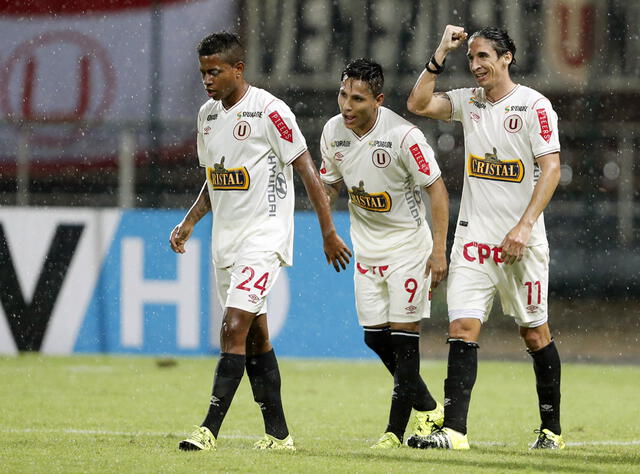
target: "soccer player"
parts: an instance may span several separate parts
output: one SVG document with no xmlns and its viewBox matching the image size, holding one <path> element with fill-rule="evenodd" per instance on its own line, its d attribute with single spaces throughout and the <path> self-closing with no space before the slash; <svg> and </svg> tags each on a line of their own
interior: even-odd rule
<svg viewBox="0 0 640 474">
<path fill-rule="evenodd" d="M 388 425 L 383 435 L 371 448 L 383 449 L 400 447 L 413 406 L 416 411 L 413 433 L 426 436 L 443 418 L 443 408 L 431 395 L 420 375 L 419 337 L 420 321 L 430 315 L 430 288 L 438 285 L 446 276 L 446 240 L 448 221 L 448 195 L 432 149 L 419 129 L 383 105 L 383 70 L 379 64 L 365 59 L 355 59 L 342 72 L 338 100 L 340 112 L 326 123 L 321 138 L 322 165 L 320 174 L 328 193 L 333 201 L 345 184 L 348 192 L 352 239 L 356 262 L 354 272 L 356 306 L 359 322 L 364 328 L 364 342 L 378 355 L 395 380 Z M 433 222 L 433 239 L 425 217 L 425 208 L 421 195 L 422 188 L 429 195 Z"/>
<path fill-rule="evenodd" d="M 208 412 L 200 427 L 178 445 L 183 450 L 213 450 L 222 423 L 246 368 L 255 400 L 261 408 L 266 435 L 254 445 L 258 449 L 295 449 L 285 421 L 280 392 L 281 379 L 275 354 L 269 339 L 267 320 L 267 297 L 282 267 L 292 264 L 294 198 L 292 168 L 300 175 L 319 220 L 326 258 L 337 270 L 346 268 L 351 252 L 335 231 L 327 197 L 293 113 L 286 104 L 266 91 L 252 86 L 244 78 L 244 51 L 236 35 L 223 32 L 206 36 L 197 47 L 202 82 L 210 99 L 200 109 L 197 122 L 197 147 L 199 162 L 206 171 L 206 180 L 195 202 L 184 218 L 171 232 L 170 245 L 175 252 L 182 253 L 196 223 L 211 210 L 213 214 L 212 250 L 218 296 L 225 309 L 221 331 L 221 353 L 215 372 L 211 399 Z"/>
<path fill-rule="evenodd" d="M 476 379 L 478 340 L 482 324 L 487 320 L 496 290 L 500 295 L 504 312 L 514 318 L 528 351 L 533 359 L 541 422 L 533 449 L 560 449 L 564 447 L 560 424 L 560 359 L 549 330 L 547 309 L 549 252 L 542 212 L 549 202 L 557 186 L 560 174 L 557 117 L 549 100 L 533 89 L 514 83 L 509 71 L 515 60 L 516 47 L 506 31 L 494 28 L 483 28 L 469 37 L 467 55 L 469 67 L 478 87 L 434 93 L 435 78 L 443 71 L 447 53 L 461 46 L 468 36 L 463 27 L 447 25 L 439 46 L 425 67 L 409 97 L 407 104 L 411 112 L 436 119 L 461 121 L 464 130 L 465 146 L 464 184 L 451 261 L 447 289 L 449 320 L 449 353 L 447 378 L 445 382 L 445 417 L 443 427 L 426 437 L 415 436 L 408 440 L 410 446 L 424 448 L 469 449 L 466 421 L 471 392 Z"/>
</svg>

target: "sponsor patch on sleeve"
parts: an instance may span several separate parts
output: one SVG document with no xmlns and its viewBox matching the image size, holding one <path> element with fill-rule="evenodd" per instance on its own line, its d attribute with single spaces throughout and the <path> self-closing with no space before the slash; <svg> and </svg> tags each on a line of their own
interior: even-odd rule
<svg viewBox="0 0 640 474">
<path fill-rule="evenodd" d="M 429 176 L 431 175 L 429 163 L 426 160 L 418 144 L 413 144 L 409 149 L 412 155 L 418 166 L 419 171 Z"/>
<path fill-rule="evenodd" d="M 536 109 L 538 119 L 540 127 L 540 135 L 548 144 L 552 136 L 552 132 L 550 126 L 547 114 L 547 111 L 543 108 L 539 108 L 541 109 Z"/>
<path fill-rule="evenodd" d="M 293 142 L 292 129 L 287 126 L 285 122 L 277 111 L 275 111 L 268 115 L 268 116 L 278 131 L 281 138 L 291 143 Z"/>
</svg>

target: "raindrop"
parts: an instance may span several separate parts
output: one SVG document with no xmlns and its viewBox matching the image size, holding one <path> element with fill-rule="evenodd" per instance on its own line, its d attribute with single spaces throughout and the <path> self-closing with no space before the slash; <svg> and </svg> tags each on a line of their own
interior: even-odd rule
<svg viewBox="0 0 640 474">
<path fill-rule="evenodd" d="M 452 151 L 455 146 L 455 140 L 452 134 L 445 133 L 439 136 L 437 140 L 437 146 L 440 151 L 444 152 L 448 152 Z"/>
<path fill-rule="evenodd" d="M 567 164 L 562 164 L 560 168 L 561 175 L 560 176 L 560 184 L 564 186 L 568 185 L 572 182 L 573 176 L 573 171 L 571 166 Z"/>
<path fill-rule="evenodd" d="M 619 178 L 620 174 L 620 167 L 616 162 L 610 161 L 605 164 L 603 168 L 603 174 L 606 179 L 611 180 L 615 180 Z"/>
</svg>

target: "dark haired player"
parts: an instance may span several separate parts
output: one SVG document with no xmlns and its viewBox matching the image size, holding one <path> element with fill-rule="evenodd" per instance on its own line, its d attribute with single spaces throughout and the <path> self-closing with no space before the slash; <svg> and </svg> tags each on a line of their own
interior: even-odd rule
<svg viewBox="0 0 640 474">
<path fill-rule="evenodd" d="M 499 292 L 504 312 L 515 319 L 525 344 L 533 359 L 541 422 L 533 449 L 560 449 L 564 447 L 560 424 L 560 359 L 549 330 L 547 309 L 549 252 L 542 213 L 555 191 L 560 176 L 557 118 L 549 100 L 533 89 L 514 83 L 510 76 L 510 67 L 514 64 L 516 48 L 506 31 L 494 28 L 483 28 L 469 38 L 467 56 L 470 70 L 478 87 L 434 93 L 435 78 L 443 71 L 446 56 L 468 39 L 463 27 L 447 25 L 439 46 L 419 78 L 407 102 L 410 112 L 431 118 L 460 121 L 463 125 L 465 141 L 465 166 L 464 185 L 451 260 L 447 291 L 449 318 L 449 349 L 448 372 L 445 382 L 445 417 L 443 427 L 425 437 L 415 436 L 408 440 L 410 446 L 424 448 L 469 449 L 466 421 L 471 392 L 476 379 L 478 340 L 482 324 L 487 320 L 495 293 Z"/>
<path fill-rule="evenodd" d="M 416 411 L 413 435 L 427 435 L 443 420 L 443 408 L 430 394 L 420 375 L 419 337 L 420 321 L 430 315 L 430 288 L 438 285 L 446 276 L 446 240 L 448 220 L 448 195 L 432 150 L 421 131 L 412 124 L 383 106 L 383 72 L 380 64 L 364 59 L 356 59 L 348 64 L 342 74 L 338 98 L 340 113 L 328 121 L 322 133 L 321 148 L 323 163 L 320 173 L 328 193 L 334 199 L 345 184 L 348 192 L 352 239 L 356 258 L 354 273 L 356 305 L 359 322 L 364 328 L 364 342 L 377 354 L 395 379 L 388 424 L 383 436 L 371 448 L 384 449 L 400 447 L 413 407 Z M 421 196 L 422 188 L 430 196 L 433 225 L 433 239 L 425 218 L 425 208 Z"/>
<path fill-rule="evenodd" d="M 287 427 L 281 401 L 279 368 L 269 337 L 267 323 L 267 296 L 282 266 L 292 265 L 294 196 L 292 168 L 299 174 L 320 222 L 326 258 L 337 270 L 346 268 L 351 253 L 335 231 L 326 195 L 294 115 L 286 104 L 266 91 L 252 86 L 244 80 L 244 51 L 236 35 L 223 32 L 205 37 L 197 47 L 203 84 L 210 99 L 201 108 L 198 115 L 197 149 L 200 165 L 206 169 L 206 180 L 197 199 L 182 221 L 173 230 L 170 237 L 171 249 L 182 254 L 196 223 L 209 211 L 213 211 L 212 248 L 218 297 L 225 308 L 221 331 L 221 354 L 216 368 L 208 413 L 201 425 L 178 446 L 183 450 L 214 450 L 218 432 L 246 368 L 255 399 L 262 411 L 266 435 L 254 445 L 258 449 L 296 449 Z"/>
</svg>

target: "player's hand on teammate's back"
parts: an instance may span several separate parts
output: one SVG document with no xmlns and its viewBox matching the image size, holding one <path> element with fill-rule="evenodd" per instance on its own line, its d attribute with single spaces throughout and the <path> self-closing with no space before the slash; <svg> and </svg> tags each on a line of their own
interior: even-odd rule
<svg viewBox="0 0 640 474">
<path fill-rule="evenodd" d="M 500 257 L 506 264 L 512 264 L 521 261 L 524 255 L 525 250 L 531 234 L 532 228 L 531 226 L 525 223 L 519 222 L 504 238 L 500 246 L 502 250 Z"/>
<path fill-rule="evenodd" d="M 431 288 L 435 288 L 446 278 L 447 274 L 447 262 L 445 253 L 432 253 L 429 257 L 427 261 L 427 266 L 425 271 L 425 275 L 427 278 L 430 272 L 431 274 Z"/>
<path fill-rule="evenodd" d="M 187 241 L 190 237 L 195 226 L 184 221 L 182 221 L 173 229 L 170 235 L 170 245 L 173 251 L 177 253 L 185 253 L 186 251 L 184 246 Z"/>
<path fill-rule="evenodd" d="M 328 263 L 333 265 L 336 271 L 340 273 L 340 267 L 345 271 L 347 265 L 350 261 L 350 257 L 352 257 L 352 252 L 336 232 L 334 232 L 324 238 L 323 246 L 325 255 Z"/>
</svg>

